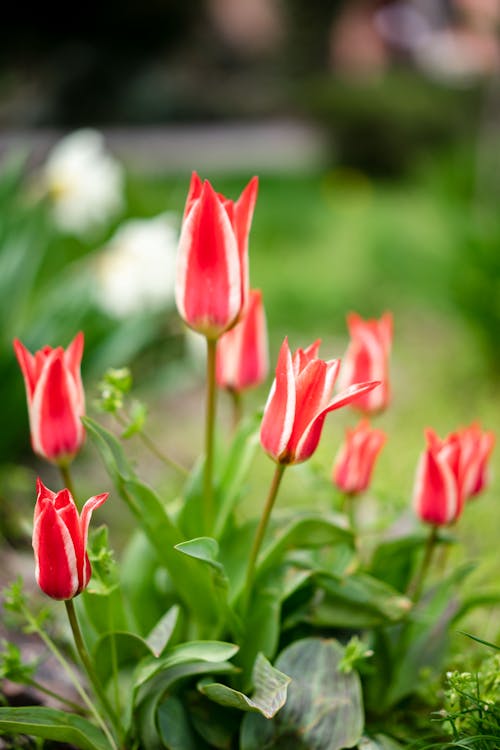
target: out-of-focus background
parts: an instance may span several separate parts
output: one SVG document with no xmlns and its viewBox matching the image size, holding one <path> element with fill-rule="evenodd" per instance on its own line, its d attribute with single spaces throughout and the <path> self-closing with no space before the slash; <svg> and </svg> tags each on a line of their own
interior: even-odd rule
<svg viewBox="0 0 500 750">
<path fill-rule="evenodd" d="M 344 316 L 351 309 L 366 317 L 394 311 L 393 407 L 378 420 L 390 436 L 374 477 L 373 494 L 381 499 L 370 509 L 382 527 L 409 504 L 414 472 L 426 425 L 443 435 L 478 418 L 485 428 L 500 430 L 499 386 L 500 258 L 500 4 L 495 0 L 146 0 L 118 3 L 111 0 L 61 8 L 57 25 L 44 4 L 10 4 L 8 20 L 0 26 L 0 303 L 2 318 L 0 353 L 3 425 L 0 437 L 0 490 L 4 510 L 16 502 L 30 510 L 33 473 L 51 474 L 31 458 L 22 381 L 12 353 L 11 339 L 17 335 L 31 348 L 68 343 L 79 328 L 86 330 L 84 370 L 91 413 L 96 383 L 106 367 L 130 364 L 140 397 L 150 404 L 150 429 L 174 457 L 190 466 L 201 449 L 202 374 L 197 345 L 186 339 L 173 304 L 173 261 L 181 214 L 192 169 L 211 180 L 217 190 L 235 199 L 252 174 L 260 174 L 260 189 L 250 241 L 251 283 L 263 291 L 270 333 L 271 363 L 285 334 L 294 348 L 321 336 L 324 357 L 341 356 L 348 342 Z M 499 571 L 495 551 L 500 516 L 498 450 L 492 461 L 492 483 L 483 497 L 468 508 L 461 531 L 469 553 L 483 560 L 477 575 L 493 583 Z M 352 413 L 330 417 L 317 456 L 288 483 L 282 502 L 309 503 L 318 470 L 329 471 L 345 425 L 356 420 Z M 78 481 L 93 495 L 106 480 L 90 445 L 75 466 Z M 272 466 L 261 456 L 246 501 L 247 512 L 256 512 Z M 130 447 L 171 498 L 179 485 L 131 442 Z M 246 398 L 252 408 L 263 404 L 269 384 Z M 227 418 L 227 402 L 221 397 L 222 419 Z M 121 511 L 115 523 L 128 525 Z"/>
</svg>

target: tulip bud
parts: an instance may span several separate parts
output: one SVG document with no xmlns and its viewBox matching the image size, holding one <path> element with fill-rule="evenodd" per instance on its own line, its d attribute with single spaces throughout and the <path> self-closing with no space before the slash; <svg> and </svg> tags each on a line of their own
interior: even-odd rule
<svg viewBox="0 0 500 750">
<path fill-rule="evenodd" d="M 248 238 L 257 192 L 257 177 L 251 180 L 236 203 L 216 194 L 209 181 L 202 182 L 195 172 L 192 178 L 185 209 L 179 245 L 177 265 L 176 298 L 179 313 L 187 325 L 209 338 L 217 338 L 236 323 L 246 304 L 248 293 Z"/>
<path fill-rule="evenodd" d="M 323 361 L 317 357 L 320 342 L 318 340 L 305 350 L 300 349 L 292 356 L 290 352 L 287 339 L 285 339 L 280 350 L 275 379 L 272 386 L 265 409 L 261 427 L 261 443 L 264 449 L 272 459 L 281 464 L 293 464 L 307 460 L 315 451 L 319 442 L 324 421 L 329 412 L 351 403 L 361 395 L 378 386 L 377 382 L 355 384 L 331 400 L 331 396 L 340 365 L 340 360 Z"/>
<path fill-rule="evenodd" d="M 443 442 L 432 430 L 427 430 L 426 434 L 427 442 L 427 448 L 422 455 L 418 464 L 414 488 L 413 500 L 415 511 L 422 521 L 435 525 L 444 525 L 452 523 L 458 519 L 463 509 L 463 498 L 461 494 L 458 475 L 460 452 L 460 445 L 453 435 Z"/>
<path fill-rule="evenodd" d="M 220 387 L 238 392 L 258 385 L 264 381 L 267 376 L 268 368 L 268 351 L 267 330 L 261 292 L 257 290 L 250 290 L 249 301 L 242 318 L 236 326 L 222 335 L 217 344 L 216 374 L 217 382 Z"/>
<path fill-rule="evenodd" d="M 25 381 L 32 445 L 34 452 L 49 461 L 66 466 L 74 457 L 83 443 L 85 435 L 83 426 L 80 419 L 85 410 L 83 385 L 81 379 L 80 369 L 84 342 L 83 333 L 79 332 L 66 351 L 61 347 L 53 348 L 47 346 L 32 355 L 19 340 L 14 340 L 14 348 Z"/>
<path fill-rule="evenodd" d="M 347 429 L 345 441 L 338 453 L 334 463 L 333 472 L 333 481 L 340 490 L 349 494 L 359 494 L 368 488 L 376 459 L 386 440 L 386 436 L 383 431 L 371 428 L 368 420 L 364 419 L 359 423 L 355 429 Z"/>
<path fill-rule="evenodd" d="M 45 487 L 40 479 L 37 479 L 37 499 L 34 516 L 33 543 L 36 565 L 36 580 L 43 592 L 52 598 L 62 600 L 72 598 L 86 588 L 91 576 L 91 568 L 86 549 L 89 523 L 93 511 L 105 502 L 109 493 L 105 493 L 92 497 L 85 503 L 80 516 L 68 488 L 55 493 Z"/>
<path fill-rule="evenodd" d="M 389 363 L 393 331 L 393 321 L 391 313 L 385 313 L 380 320 L 373 319 L 364 320 L 354 312 L 347 316 L 347 322 L 351 338 L 351 342 L 346 353 L 341 378 L 341 385 L 344 389 L 353 383 L 376 380 L 380 382 L 380 386 L 359 399 L 354 404 L 356 408 L 368 414 L 378 412 L 386 408 L 390 400 Z"/>
</svg>

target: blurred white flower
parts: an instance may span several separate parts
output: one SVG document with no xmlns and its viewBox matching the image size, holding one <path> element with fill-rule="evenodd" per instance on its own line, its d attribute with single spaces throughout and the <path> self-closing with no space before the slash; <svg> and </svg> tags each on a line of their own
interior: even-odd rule
<svg viewBox="0 0 500 750">
<path fill-rule="evenodd" d="M 42 178 L 44 188 L 52 199 L 54 219 L 60 230 L 76 234 L 85 234 L 105 224 L 122 210 L 124 203 L 124 173 L 122 167 L 111 154 L 106 151 L 103 136 L 93 129 L 81 129 L 63 138 L 51 151 L 44 166 Z"/>
<path fill-rule="evenodd" d="M 139 312 L 152 312 L 174 304 L 175 272 L 175 262 L 178 238 L 178 220 L 175 214 L 164 213 L 150 219 L 129 220 L 120 227 L 104 249 L 99 254 L 96 267 L 98 284 L 96 294 L 99 306 L 112 317 L 120 319 Z"/>
</svg>

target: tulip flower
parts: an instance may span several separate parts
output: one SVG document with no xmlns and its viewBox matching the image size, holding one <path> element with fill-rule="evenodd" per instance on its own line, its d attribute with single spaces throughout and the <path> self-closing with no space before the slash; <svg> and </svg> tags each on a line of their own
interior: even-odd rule
<svg viewBox="0 0 500 750">
<path fill-rule="evenodd" d="M 317 357 L 320 342 L 318 340 L 305 350 L 300 349 L 292 356 L 290 352 L 287 339 L 285 339 L 280 350 L 276 371 L 276 377 L 271 389 L 264 413 L 260 434 L 262 447 L 274 461 L 283 465 L 294 464 L 307 460 L 315 451 L 319 442 L 324 421 L 329 412 L 351 403 L 377 386 L 378 382 L 371 382 L 354 384 L 331 400 L 331 394 L 340 368 L 340 360 L 323 361 Z"/>
<path fill-rule="evenodd" d="M 36 580 L 43 592 L 52 598 L 62 600 L 71 599 L 85 589 L 91 577 L 91 568 L 86 549 L 89 523 L 93 511 L 105 502 L 109 493 L 104 493 L 90 498 L 85 504 L 80 516 L 69 490 L 64 489 L 56 493 L 49 490 L 38 478 L 37 483 L 37 498 L 34 515 L 33 546 L 36 563 Z"/>
<path fill-rule="evenodd" d="M 248 304 L 241 320 L 236 326 L 222 335 L 217 344 L 216 377 L 219 386 L 235 392 L 240 392 L 248 388 L 255 387 L 264 381 L 267 376 L 268 368 L 268 346 L 266 321 L 260 290 L 250 290 Z"/>
<path fill-rule="evenodd" d="M 333 470 L 333 481 L 340 490 L 347 494 L 355 495 L 364 491 L 368 488 L 376 459 L 386 440 L 386 436 L 383 431 L 371 428 L 368 420 L 364 419 L 353 429 L 347 429 L 345 442 L 340 449 L 335 460 Z"/>
<path fill-rule="evenodd" d="M 48 460 L 62 466 L 67 465 L 78 451 L 84 440 L 84 430 L 80 418 L 84 413 L 84 394 L 80 371 L 84 342 L 83 333 L 79 332 L 65 351 L 62 347 L 52 348 L 47 346 L 32 355 L 19 340 L 14 340 L 14 349 L 25 381 L 32 446 L 35 453 Z"/>
<path fill-rule="evenodd" d="M 393 331 L 393 321 L 391 313 L 386 313 L 379 319 L 363 320 L 358 314 L 352 313 L 347 316 L 347 322 L 351 338 L 351 342 L 347 351 L 341 376 L 341 385 L 345 388 L 357 382 L 380 380 L 381 385 L 357 400 L 354 405 L 357 409 L 367 414 L 376 413 L 386 408 L 390 400 L 389 361 Z"/>
<path fill-rule="evenodd" d="M 236 203 L 216 193 L 208 181 L 202 182 L 195 172 L 192 178 L 185 209 L 178 251 L 176 289 L 176 301 L 179 312 L 187 325 L 210 339 L 215 339 L 236 324 L 246 305 L 248 294 L 248 237 L 256 199 L 258 182 L 256 176 L 251 180 Z"/>
</svg>

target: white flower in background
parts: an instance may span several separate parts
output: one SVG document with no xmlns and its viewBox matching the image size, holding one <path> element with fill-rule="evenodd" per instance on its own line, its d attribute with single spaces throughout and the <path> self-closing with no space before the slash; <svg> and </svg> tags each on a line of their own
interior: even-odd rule
<svg viewBox="0 0 500 750">
<path fill-rule="evenodd" d="M 90 129 L 81 129 L 63 138 L 50 152 L 43 169 L 43 178 L 44 188 L 52 199 L 54 219 L 60 230 L 76 234 L 85 234 L 105 224 L 122 210 L 124 203 L 124 173 L 123 168 L 110 153 L 106 151 L 103 136 L 97 131 Z"/>
<path fill-rule="evenodd" d="M 175 262 L 178 239 L 178 220 L 175 214 L 164 213 L 153 218 L 130 220 L 123 224 L 100 253 L 97 259 L 97 278 L 98 286 L 96 293 L 99 306 L 112 317 L 120 319 L 141 312 L 152 312 L 173 305 L 175 282 Z"/>
</svg>

